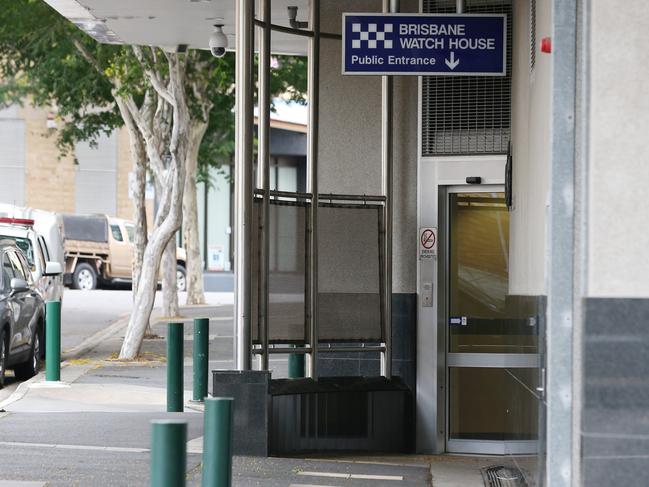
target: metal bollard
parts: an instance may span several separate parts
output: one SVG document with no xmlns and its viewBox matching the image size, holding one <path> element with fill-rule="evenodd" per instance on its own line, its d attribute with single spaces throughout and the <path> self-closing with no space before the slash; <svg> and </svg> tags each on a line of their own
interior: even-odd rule
<svg viewBox="0 0 649 487">
<path fill-rule="evenodd" d="M 46 327 L 45 331 L 46 365 L 46 381 L 60 381 L 61 359 L 61 301 L 48 301 L 46 304 Z"/>
<path fill-rule="evenodd" d="M 184 336 L 184 327 L 183 323 L 168 323 L 167 334 L 167 412 L 183 412 L 184 408 L 183 386 L 184 360 L 183 354 Z"/>
<path fill-rule="evenodd" d="M 305 377 L 305 354 L 290 353 L 288 359 L 288 377 L 292 379 L 301 378 Z M 295 345 L 291 345 L 291 348 L 295 348 Z"/>
<path fill-rule="evenodd" d="M 186 483 L 186 454 L 187 432 L 187 422 L 180 420 L 152 420 L 151 479 L 151 487 L 184 487 Z"/>
<path fill-rule="evenodd" d="M 201 487 L 231 487 L 232 471 L 232 420 L 234 399 L 230 398 L 223 398 L 207 397 L 205 401 L 204 422 L 203 462 Z"/>
<path fill-rule="evenodd" d="M 209 319 L 205 318 L 196 318 L 194 322 L 193 357 L 193 401 L 198 401 L 202 402 L 208 393 L 208 374 L 209 342 Z"/>
</svg>

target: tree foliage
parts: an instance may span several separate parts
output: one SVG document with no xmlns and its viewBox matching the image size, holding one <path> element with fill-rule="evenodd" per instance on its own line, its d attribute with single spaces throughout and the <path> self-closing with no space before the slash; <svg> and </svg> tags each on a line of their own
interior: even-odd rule
<svg viewBox="0 0 649 487">
<path fill-rule="evenodd" d="M 121 46 L 99 45 L 40 0 L 13 0 L 4 3 L 0 15 L 0 103 L 5 104 L 30 102 L 37 106 L 53 107 L 64 122 L 57 134 L 57 144 L 64 154 L 73 153 L 75 142 L 81 140 L 94 141 L 102 132 L 107 134 L 124 124 L 111 94 L 112 86 L 105 76 L 90 67 L 75 47 L 75 41 L 83 43 L 91 50 L 103 69 L 107 70 L 123 61 L 125 48 Z"/>
<path fill-rule="evenodd" d="M 89 141 L 92 146 L 101 134 L 109 134 L 123 125 L 127 127 L 136 176 L 134 207 L 136 230 L 134 268 L 134 307 L 121 356 L 132 358 L 139 348 L 151 310 L 160 261 L 164 247 L 167 255 L 163 280 L 164 301 L 168 304 L 173 296 L 176 309 L 178 295 L 175 291 L 175 262 L 173 236 L 181 226 L 180 204 L 186 222 L 185 237 L 189 283 L 188 304 L 204 303 L 196 202 L 196 175 L 207 175 L 210 168 L 230 161 L 234 146 L 234 116 L 235 62 L 232 53 L 216 60 L 205 50 L 191 50 L 186 53 L 170 53 L 156 47 L 109 45 L 99 44 L 40 0 L 13 0 L 5 3 L 0 11 L 0 104 L 29 103 L 55 110 L 60 120 L 56 141 L 62 155 L 73 154 L 77 141 Z M 302 102 L 306 88 L 306 60 L 296 57 L 276 58 L 271 75 L 271 92 Z M 148 239 L 144 194 L 146 169 L 153 173 L 161 198 L 150 239 Z"/>
<path fill-rule="evenodd" d="M 57 144 L 63 155 L 74 154 L 74 144 L 79 141 L 89 141 L 92 145 L 100 134 L 109 134 L 124 123 L 113 97 L 111 78 L 118 78 L 121 84 L 119 92 L 132 94 L 139 103 L 145 92 L 147 83 L 140 65 L 129 46 L 99 44 L 41 0 L 13 0 L 4 3 L 0 14 L 0 105 L 21 104 L 28 100 L 36 106 L 54 107 L 62 123 L 57 133 Z M 199 171 L 204 178 L 209 166 L 217 166 L 230 161 L 234 150 L 234 92 L 235 62 L 233 52 L 221 58 L 213 58 L 208 51 L 194 50 L 188 54 L 186 77 L 189 84 L 202 84 L 207 88 L 206 95 L 212 106 L 208 116 L 209 124 L 199 155 Z M 306 90 L 306 62 L 303 57 L 277 56 L 271 74 L 271 93 L 285 95 L 296 102 L 304 103 Z M 191 116 L 202 117 L 200 104 L 193 90 L 188 90 Z M 97 60 L 99 70 L 93 69 L 79 52 L 79 43 Z M 154 69 L 166 70 L 164 60 L 159 57 L 156 62 L 147 58 Z"/>
</svg>

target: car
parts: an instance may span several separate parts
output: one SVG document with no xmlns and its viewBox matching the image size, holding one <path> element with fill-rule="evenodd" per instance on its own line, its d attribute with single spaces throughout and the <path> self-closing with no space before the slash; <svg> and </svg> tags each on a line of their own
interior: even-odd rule
<svg viewBox="0 0 649 487">
<path fill-rule="evenodd" d="M 34 229 L 34 220 L 30 219 L 8 217 L 0 215 L 0 240 L 10 240 L 23 252 L 26 258 L 36 286 L 45 301 L 61 301 L 63 296 L 64 286 L 63 287 L 62 265 L 51 255 L 52 251 L 45 238 Z"/>
<path fill-rule="evenodd" d="M 44 356 L 45 305 L 40 293 L 36 287 L 25 256 L 12 240 L 0 240 L 0 388 L 4 385 L 5 373 L 7 369 L 13 369 L 17 379 L 26 380 L 37 374 Z"/>
<path fill-rule="evenodd" d="M 103 215 L 80 215 L 63 214 L 65 241 L 64 245 L 65 263 L 64 283 L 76 289 L 85 290 L 92 290 L 102 285 L 131 282 L 134 253 L 135 227 L 132 222 Z M 181 248 L 176 249 L 176 272 L 178 291 L 185 291 L 187 283 L 186 274 L 186 252 Z"/>
</svg>

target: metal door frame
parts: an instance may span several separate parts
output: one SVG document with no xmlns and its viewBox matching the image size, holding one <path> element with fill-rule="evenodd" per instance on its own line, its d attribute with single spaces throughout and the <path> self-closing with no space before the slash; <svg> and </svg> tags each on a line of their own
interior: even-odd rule
<svg viewBox="0 0 649 487">
<path fill-rule="evenodd" d="M 445 450 L 450 453 L 471 454 L 487 454 L 496 455 L 515 454 L 520 455 L 537 453 L 538 447 L 538 440 L 501 441 L 497 440 L 462 440 L 449 438 L 450 398 L 449 399 L 450 367 L 534 368 L 539 366 L 539 354 L 509 354 L 505 353 L 491 354 L 458 353 L 450 354 L 448 350 L 449 287 L 450 267 L 449 251 L 450 247 L 450 211 L 449 198 L 451 194 L 464 193 L 504 193 L 504 184 L 482 185 L 468 185 L 456 185 L 438 186 L 439 196 L 439 217 L 440 239 L 438 275 L 438 337 L 439 367 L 443 369 L 444 382 L 439 391 L 444 391 L 444 432 Z"/>
</svg>

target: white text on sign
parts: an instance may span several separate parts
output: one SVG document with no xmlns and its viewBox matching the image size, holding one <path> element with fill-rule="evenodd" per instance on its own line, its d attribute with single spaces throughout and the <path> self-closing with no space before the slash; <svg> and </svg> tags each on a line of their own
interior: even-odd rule
<svg viewBox="0 0 649 487">
<path fill-rule="evenodd" d="M 442 36 L 466 36 L 464 24 L 447 25 L 441 24 L 403 24 L 399 26 L 399 34 L 403 36 L 421 36 L 419 37 L 408 37 L 400 39 L 401 47 L 405 49 L 437 49 L 441 50 L 445 49 L 464 50 L 496 50 L 496 42 L 494 38 L 475 38 L 457 37 L 446 38 Z M 436 38 L 433 36 L 441 36 Z"/>
</svg>

